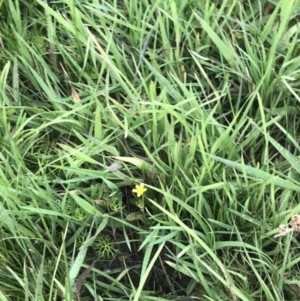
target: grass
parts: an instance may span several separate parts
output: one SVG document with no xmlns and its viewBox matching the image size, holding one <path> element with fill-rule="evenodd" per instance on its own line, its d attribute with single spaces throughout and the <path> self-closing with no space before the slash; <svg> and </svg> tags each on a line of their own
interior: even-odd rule
<svg viewBox="0 0 300 301">
<path fill-rule="evenodd" d="M 1 95 L 0 114 L 0 300 L 64 301 L 79 300 L 186 301 L 199 300 L 268 301 L 299 300 L 300 293 L 298 217 L 300 208 L 299 105 L 299 1 L 173 0 L 168 1 L 128 0 L 121 1 L 37 0 L 0 1 L 0 91 Z M 132 190 L 142 183 L 147 190 L 139 197 Z M 280 227 L 290 233 L 276 237 Z"/>
</svg>

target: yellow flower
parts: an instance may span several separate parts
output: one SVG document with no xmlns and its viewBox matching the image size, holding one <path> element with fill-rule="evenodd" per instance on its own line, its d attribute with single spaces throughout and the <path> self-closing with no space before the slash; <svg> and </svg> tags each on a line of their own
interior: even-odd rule
<svg viewBox="0 0 300 301">
<path fill-rule="evenodd" d="M 137 194 L 137 197 L 139 197 L 144 194 L 147 190 L 147 188 L 145 188 L 144 184 L 139 184 L 134 187 L 136 188 L 131 191 Z"/>
</svg>

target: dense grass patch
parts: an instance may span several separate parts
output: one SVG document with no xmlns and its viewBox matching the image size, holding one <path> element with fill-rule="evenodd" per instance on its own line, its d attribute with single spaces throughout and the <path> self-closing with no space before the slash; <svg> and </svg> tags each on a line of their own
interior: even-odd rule
<svg viewBox="0 0 300 301">
<path fill-rule="evenodd" d="M 282 301 L 299 300 L 300 292 L 299 256 L 300 204 L 299 116 L 299 0 L 282 1 L 128 0 L 121 1 L 47 0 L 0 0 L 0 148 L 0 299 L 5 301 L 22 300 L 129 300 L 138 301 L 179 300 Z"/>
</svg>

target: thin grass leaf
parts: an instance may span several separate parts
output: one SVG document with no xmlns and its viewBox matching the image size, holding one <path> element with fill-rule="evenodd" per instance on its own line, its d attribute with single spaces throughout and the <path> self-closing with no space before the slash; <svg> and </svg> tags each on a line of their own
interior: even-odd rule
<svg viewBox="0 0 300 301">
<path fill-rule="evenodd" d="M 247 176 L 255 177 L 255 178 L 266 181 L 269 183 L 273 183 L 278 186 L 284 188 L 292 190 L 299 192 L 300 191 L 300 187 L 290 181 L 286 180 L 263 171 L 257 168 L 252 167 L 247 165 L 235 162 L 225 159 L 209 154 L 206 155 L 209 156 L 209 157 L 230 167 L 238 170 L 242 172 L 245 171 Z"/>
</svg>

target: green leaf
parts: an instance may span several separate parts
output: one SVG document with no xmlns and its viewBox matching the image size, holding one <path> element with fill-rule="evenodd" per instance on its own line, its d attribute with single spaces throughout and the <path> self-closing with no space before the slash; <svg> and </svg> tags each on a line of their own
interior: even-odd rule
<svg viewBox="0 0 300 301">
<path fill-rule="evenodd" d="M 69 193 L 79 206 L 84 210 L 91 215 L 101 215 L 102 217 L 102 213 L 95 208 L 95 207 L 85 200 L 77 195 L 75 191 L 75 193 L 71 192 L 73 193 Z"/>
<path fill-rule="evenodd" d="M 247 175 L 255 178 L 267 181 L 276 185 L 280 187 L 300 192 L 300 186 L 296 185 L 289 181 L 273 175 L 256 168 L 243 164 L 235 162 L 225 159 L 209 154 L 207 154 L 207 156 L 232 168 L 236 169 L 240 171 L 245 171 Z"/>
</svg>

